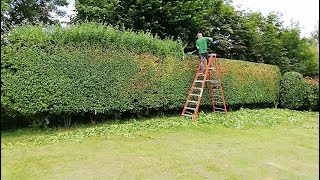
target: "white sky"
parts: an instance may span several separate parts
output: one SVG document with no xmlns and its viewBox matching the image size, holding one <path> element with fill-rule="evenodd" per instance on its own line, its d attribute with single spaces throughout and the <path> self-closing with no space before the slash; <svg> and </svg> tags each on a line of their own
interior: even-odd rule
<svg viewBox="0 0 320 180">
<path fill-rule="evenodd" d="M 284 26 L 290 26 L 292 19 L 294 22 L 298 22 L 301 30 L 301 37 L 310 37 L 310 33 L 315 30 L 316 26 L 319 22 L 319 0 L 302 0 L 304 1 L 298 0 L 233 0 L 233 6 L 236 7 L 240 5 L 242 10 L 243 9 L 254 11 L 260 11 L 265 17 L 270 11 L 275 11 L 279 12 L 283 15 L 281 20 L 284 22 Z M 61 19 L 63 21 L 69 22 L 70 16 L 74 15 L 75 5 L 75 0 L 69 0 L 69 6 L 63 9 L 67 10 L 68 17 Z"/>
<path fill-rule="evenodd" d="M 281 20 L 283 21 L 285 26 L 290 26 L 292 20 L 295 22 L 299 22 L 299 26 L 301 30 L 301 37 L 310 37 L 310 33 L 316 29 L 316 26 L 319 22 L 319 0 L 261 0 L 233 0 L 233 6 L 240 5 L 243 7 L 240 9 L 248 9 L 254 11 L 260 11 L 265 17 L 270 11 L 275 11 L 279 12 L 283 15 Z"/>
<path fill-rule="evenodd" d="M 65 10 L 67 14 L 67 16 L 62 18 L 60 17 L 58 18 L 60 22 L 69 22 L 71 17 L 75 15 L 75 0 L 67 0 L 69 3 L 70 4 L 66 7 L 61 7 L 58 9 Z"/>
</svg>

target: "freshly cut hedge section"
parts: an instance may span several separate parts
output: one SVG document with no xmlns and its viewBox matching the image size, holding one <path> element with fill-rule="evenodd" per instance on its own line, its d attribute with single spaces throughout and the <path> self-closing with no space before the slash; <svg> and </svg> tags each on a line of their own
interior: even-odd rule
<svg viewBox="0 0 320 180">
<path fill-rule="evenodd" d="M 151 37 L 147 34 L 124 32 L 117 34 L 119 30 L 99 25 L 94 25 L 98 30 L 94 29 L 93 24 L 84 24 L 66 29 L 58 29 L 51 32 L 44 31 L 38 26 L 30 26 L 22 27 L 8 37 L 11 45 L 1 45 L 2 70 L 1 105 L 3 111 L 35 118 L 46 118 L 49 114 L 64 118 L 65 125 L 70 125 L 72 116 L 89 114 L 94 116 L 98 114 L 110 115 L 119 115 L 123 113 L 141 114 L 149 110 L 162 111 L 182 108 L 184 104 L 198 66 L 198 60 L 195 56 L 183 57 L 182 51 L 183 47 L 179 42 L 168 40 L 162 41 L 155 37 Z M 221 69 L 224 92 L 228 106 L 252 104 L 276 104 L 279 97 L 280 70 L 275 66 L 233 60 L 219 59 Z M 203 106 L 210 105 L 209 95 L 205 92 L 202 103 Z M 110 37 L 117 37 L 119 40 L 110 40 Z M 141 41 L 135 42 L 139 37 Z"/>
<path fill-rule="evenodd" d="M 249 62 L 236 60 L 218 59 L 219 64 L 221 71 L 221 77 L 223 85 L 223 89 L 226 101 L 229 106 L 235 105 L 258 104 L 271 104 L 276 105 L 278 104 L 280 85 L 280 80 L 281 76 L 280 69 L 276 66 Z"/>
</svg>

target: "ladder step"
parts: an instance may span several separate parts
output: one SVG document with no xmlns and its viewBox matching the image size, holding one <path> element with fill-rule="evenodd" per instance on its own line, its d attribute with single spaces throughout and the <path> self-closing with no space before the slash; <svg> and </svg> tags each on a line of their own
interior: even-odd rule
<svg viewBox="0 0 320 180">
<path fill-rule="evenodd" d="M 185 109 L 196 110 L 196 108 L 186 107 L 185 108 Z"/>
<path fill-rule="evenodd" d="M 203 83 L 205 81 L 201 80 L 197 80 L 193 82 L 199 82 Z"/>
<path fill-rule="evenodd" d="M 211 70 L 216 71 L 216 69 L 211 67 L 212 68 L 204 68 L 207 69 Z"/>
<path fill-rule="evenodd" d="M 193 119 L 193 115 L 183 114 L 183 116 L 192 117 Z"/>
<path fill-rule="evenodd" d="M 225 111 L 215 111 L 215 113 L 225 113 Z"/>
<path fill-rule="evenodd" d="M 193 89 L 203 90 L 202 89 L 202 88 L 197 87 L 193 87 Z"/>
<path fill-rule="evenodd" d="M 199 98 L 200 94 L 189 94 L 192 96 L 198 96 Z"/>
<path fill-rule="evenodd" d="M 215 101 L 213 102 L 216 103 L 223 104 L 223 102 L 219 102 Z"/>
<path fill-rule="evenodd" d="M 206 80 L 206 82 L 218 83 L 218 81 L 216 80 Z"/>
<path fill-rule="evenodd" d="M 190 100 L 187 102 L 196 103 L 198 102 L 196 101 L 190 101 Z"/>
<path fill-rule="evenodd" d="M 215 108 L 217 107 L 213 108 L 219 110 L 224 110 L 224 108 Z"/>
</svg>

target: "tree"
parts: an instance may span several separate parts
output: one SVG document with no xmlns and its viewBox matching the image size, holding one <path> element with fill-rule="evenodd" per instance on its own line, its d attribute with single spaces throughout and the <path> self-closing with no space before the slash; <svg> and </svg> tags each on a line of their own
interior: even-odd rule
<svg viewBox="0 0 320 180">
<path fill-rule="evenodd" d="M 290 71 L 295 71 L 300 73 L 306 76 L 316 76 L 319 74 L 319 70 L 318 66 L 319 62 L 319 54 L 317 50 L 317 41 L 313 38 L 301 38 L 300 33 L 299 24 L 295 24 L 283 31 L 281 36 L 281 40 L 285 49 L 287 53 L 286 57 L 288 58 L 289 63 L 281 69 L 285 72 Z"/>
<path fill-rule="evenodd" d="M 9 27 L 8 20 L 7 22 L 8 17 L 6 13 L 9 9 L 8 4 L 9 0 L 1 0 L 1 36 L 3 32 L 8 30 L 8 25 Z"/>
<path fill-rule="evenodd" d="M 52 18 L 55 16 L 64 16 L 65 12 L 59 9 L 58 7 L 68 5 L 67 0 L 1 0 L 1 32 L 3 33 L 10 30 L 13 27 L 27 22 L 33 24 L 41 22 L 45 24 L 51 24 L 58 22 Z"/>
<path fill-rule="evenodd" d="M 196 34 L 200 31 L 208 32 L 210 25 L 206 19 L 209 9 L 218 7 L 215 5 L 223 6 L 223 0 L 193 0 L 195 1 L 185 0 L 170 1 L 156 0 L 108 0 L 97 1 L 89 0 L 80 0 L 76 2 L 76 9 L 78 12 L 73 21 L 94 21 L 106 23 L 115 26 L 123 27 L 127 29 L 131 29 L 135 31 L 148 31 L 155 35 L 157 35 L 162 38 L 170 38 L 177 39 L 179 38 L 186 44 L 187 48 L 193 48 Z"/>
<path fill-rule="evenodd" d="M 318 23 L 315 27 L 315 30 L 311 33 L 311 37 L 316 41 L 318 49 L 319 51 L 319 20 Z"/>
<path fill-rule="evenodd" d="M 198 32 L 202 32 L 204 36 L 209 36 L 216 40 L 220 40 L 219 43 L 208 47 L 220 57 L 275 65 L 280 66 L 281 72 L 296 71 L 306 75 L 308 68 L 311 72 L 311 66 L 316 61 L 312 43 L 305 39 L 300 39 L 300 30 L 298 24 L 293 28 L 284 28 L 280 13 L 276 12 L 271 12 L 265 17 L 259 12 L 254 12 L 238 11 L 234 9 L 228 0 L 178 0 L 174 1 L 154 0 L 103 0 L 99 1 L 89 0 L 77 0 L 76 7 L 78 13 L 73 21 L 96 21 L 127 29 L 131 29 L 135 31 L 147 31 L 164 39 L 165 38 L 181 39 L 185 45 L 185 51 L 195 50 L 195 36 Z M 318 40 L 318 30 L 313 33 L 314 39 Z M 312 74 L 317 70 L 313 69 Z"/>
<path fill-rule="evenodd" d="M 302 73 L 304 76 L 308 76 L 312 77 L 319 78 L 319 44 L 316 43 L 319 43 L 312 39 L 308 41 L 307 42 L 307 48 L 309 49 L 306 49 L 307 53 L 307 55 L 310 57 L 304 61 L 303 62 L 303 66 L 304 64 L 305 68 L 302 72 Z"/>
</svg>

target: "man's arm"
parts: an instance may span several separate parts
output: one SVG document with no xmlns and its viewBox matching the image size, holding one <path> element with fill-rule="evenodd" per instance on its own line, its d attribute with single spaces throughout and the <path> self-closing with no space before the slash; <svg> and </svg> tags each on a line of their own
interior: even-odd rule
<svg viewBox="0 0 320 180">
<path fill-rule="evenodd" d="M 197 49 L 191 52 L 192 55 L 194 52 L 198 51 L 198 47 Z"/>
<path fill-rule="evenodd" d="M 209 37 L 205 37 L 208 43 L 209 41 L 212 42 L 213 40 L 213 38 Z"/>
<path fill-rule="evenodd" d="M 196 46 L 197 50 L 199 50 L 199 46 L 200 46 L 198 41 L 196 41 Z"/>
<path fill-rule="evenodd" d="M 199 44 L 197 40 L 196 43 L 196 48 L 198 48 L 190 53 L 193 53 L 199 50 Z"/>
</svg>

